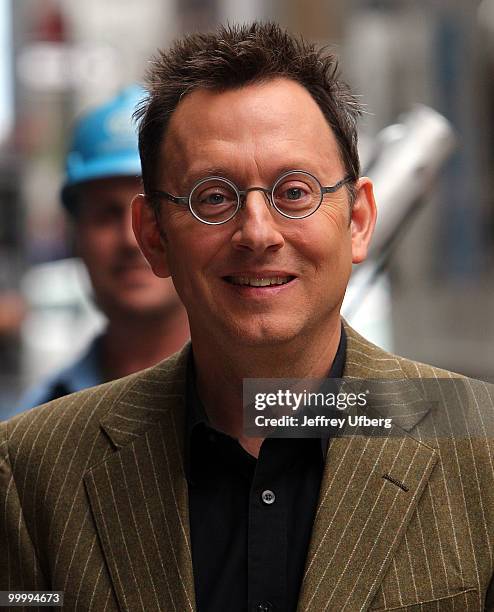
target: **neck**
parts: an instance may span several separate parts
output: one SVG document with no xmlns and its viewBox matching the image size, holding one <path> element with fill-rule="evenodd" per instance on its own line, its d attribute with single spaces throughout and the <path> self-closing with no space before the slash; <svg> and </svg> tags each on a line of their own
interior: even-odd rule
<svg viewBox="0 0 494 612">
<path fill-rule="evenodd" d="M 341 333 L 341 323 L 339 316 L 324 333 L 319 333 L 311 344 L 305 338 L 276 346 L 248 347 L 217 342 L 215 338 L 209 338 L 207 342 L 197 342 L 192 332 L 192 338 L 199 396 L 205 407 L 209 419 L 213 427 L 237 439 L 248 452 L 257 457 L 263 438 L 246 438 L 243 433 L 243 379 L 248 378 L 324 378 L 330 370 L 339 345 Z"/>
<path fill-rule="evenodd" d="M 112 317 L 102 339 L 102 362 L 105 378 L 109 380 L 122 377 L 135 372 L 152 366 L 179 350 L 189 338 L 189 332 L 187 316 L 185 311 L 180 305 L 177 309 L 160 315 L 145 317 L 126 316 Z"/>
</svg>

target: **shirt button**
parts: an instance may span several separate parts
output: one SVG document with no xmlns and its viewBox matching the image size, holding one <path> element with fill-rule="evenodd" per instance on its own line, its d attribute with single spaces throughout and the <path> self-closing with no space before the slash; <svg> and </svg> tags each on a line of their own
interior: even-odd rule
<svg viewBox="0 0 494 612">
<path fill-rule="evenodd" d="M 261 498 L 264 504 L 269 505 L 273 504 L 274 503 L 276 498 L 274 492 L 270 490 L 264 490 L 261 495 Z M 262 604 L 258 604 L 261 605 L 265 605 L 264 603 Z M 269 610 L 271 609 L 270 607 Z"/>
<path fill-rule="evenodd" d="M 256 609 L 255 607 L 256 612 L 272 612 L 273 608 L 272 604 L 269 602 L 260 602 L 261 603 L 258 603 Z"/>
</svg>

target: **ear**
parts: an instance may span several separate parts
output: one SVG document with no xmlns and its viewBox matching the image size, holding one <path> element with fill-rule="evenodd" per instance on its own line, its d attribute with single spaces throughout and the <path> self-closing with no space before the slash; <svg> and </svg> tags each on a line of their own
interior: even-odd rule
<svg viewBox="0 0 494 612">
<path fill-rule="evenodd" d="M 352 262 L 355 264 L 360 263 L 366 259 L 369 245 L 375 225 L 377 212 L 373 192 L 372 182 L 367 177 L 363 177 L 358 180 L 356 187 L 357 189 L 356 197 L 351 212 L 351 218 Z"/>
<path fill-rule="evenodd" d="M 137 194 L 132 201 L 132 222 L 133 230 L 140 248 L 156 276 L 166 278 L 170 276 L 166 244 L 166 237 L 159 223 L 155 213 L 144 194 Z"/>
</svg>

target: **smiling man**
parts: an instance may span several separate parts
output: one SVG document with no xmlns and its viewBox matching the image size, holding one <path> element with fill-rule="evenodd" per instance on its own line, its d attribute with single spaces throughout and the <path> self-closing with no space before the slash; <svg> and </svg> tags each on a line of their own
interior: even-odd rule
<svg viewBox="0 0 494 612">
<path fill-rule="evenodd" d="M 189 315 L 200 396 L 209 408 L 208 417 L 220 430 L 227 431 L 257 455 L 262 440 L 247 439 L 242 433 L 242 410 L 231 405 L 241 405 L 243 379 L 265 377 L 324 377 L 329 372 L 340 342 L 341 326 L 339 311 L 353 264 L 364 260 L 376 215 L 370 180 L 352 176 L 353 167 L 346 167 L 335 136 L 317 103 L 305 87 L 287 77 L 274 75 L 269 80 L 245 84 L 226 91 L 202 88 L 185 97 L 172 116 L 158 154 L 158 168 L 166 168 L 134 203 L 134 224 L 140 245 L 158 276 L 172 276 Z M 178 205 L 169 198 L 173 193 L 183 197 Z M 140 133 L 146 133 L 146 116 Z"/>
<path fill-rule="evenodd" d="M 364 261 L 377 213 L 369 179 L 361 177 L 355 139 L 359 105 L 337 74 L 336 58 L 270 24 L 253 24 L 185 38 L 157 56 L 148 76 L 149 95 L 138 111 L 144 192 L 133 201 L 133 225 L 140 246 L 158 278 L 172 278 L 190 321 L 191 345 L 158 366 L 36 409 L 3 425 L 1 506 L 3 513 L 1 575 L 3 589 L 47 589 L 63 591 L 67 609 L 240 611 L 473 610 L 493 609 L 489 587 L 493 570 L 494 482 L 491 441 L 494 392 L 489 386 L 383 352 L 341 321 L 340 308 L 353 264 Z M 310 438 L 249 437 L 243 427 L 243 383 L 245 378 L 374 379 L 383 384 L 416 380 L 417 385 L 380 387 L 379 417 L 393 424 L 388 433 L 373 434 L 356 420 L 351 435 L 334 436 L 327 431 Z M 441 437 L 438 427 L 445 412 L 425 400 L 426 379 L 448 379 L 464 400 L 457 415 L 463 422 L 462 438 Z M 364 421 L 375 422 L 375 404 Z"/>
</svg>

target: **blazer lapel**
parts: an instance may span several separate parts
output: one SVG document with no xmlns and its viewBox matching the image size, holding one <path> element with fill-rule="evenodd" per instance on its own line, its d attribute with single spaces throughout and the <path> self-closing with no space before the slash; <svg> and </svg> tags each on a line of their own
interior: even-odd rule
<svg viewBox="0 0 494 612">
<path fill-rule="evenodd" d="M 106 460 L 89 470 L 84 479 L 96 527 L 120 607 L 124 610 L 195 610 L 195 601 L 190 542 L 187 489 L 183 466 L 183 439 L 185 408 L 185 367 L 188 350 L 184 349 L 179 356 L 136 376 L 134 384 L 116 401 L 101 425 L 115 448 Z M 299 602 L 299 610 L 366 610 L 381 582 L 404 533 L 437 459 L 434 450 L 404 434 L 378 438 L 357 436 L 332 439 L 329 449 Z M 398 360 L 374 347 L 348 328 L 346 378 L 405 378 Z M 406 429 L 413 427 L 416 404 L 407 416 Z M 409 405 L 404 399 L 402 416 Z"/>
<path fill-rule="evenodd" d="M 185 366 L 188 352 L 186 348 L 178 357 L 137 376 L 135 384 L 121 397 L 101 425 L 116 449 L 106 460 L 90 470 L 85 476 L 85 484 L 100 541 L 110 573 L 120 608 L 133 612 L 137 610 L 195 610 L 195 602 L 189 528 L 187 488 L 183 467 L 183 448 L 185 405 Z"/>
<path fill-rule="evenodd" d="M 355 435 L 332 439 L 328 451 L 326 463 L 299 602 L 298 611 L 334 610 L 351 612 L 367 609 L 382 581 L 416 507 L 437 460 L 437 455 L 434 450 L 413 438 L 394 423 L 388 435 L 381 437 L 365 436 L 365 430 L 355 431 Z M 397 359 L 367 342 L 350 328 L 346 327 L 348 346 L 344 378 L 388 378 L 397 380 L 406 378 Z M 427 408 L 417 410 L 417 403 L 408 401 L 408 393 L 401 398 L 403 423 L 409 429 L 422 418 Z M 377 411 L 385 412 L 384 404 Z M 396 392 L 392 400 L 396 404 Z"/>
</svg>

